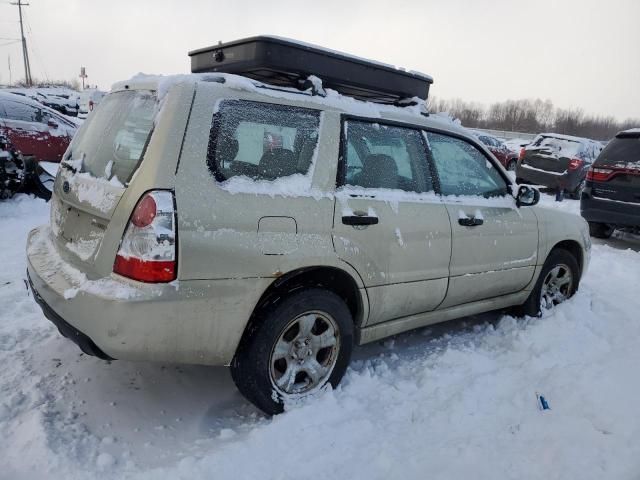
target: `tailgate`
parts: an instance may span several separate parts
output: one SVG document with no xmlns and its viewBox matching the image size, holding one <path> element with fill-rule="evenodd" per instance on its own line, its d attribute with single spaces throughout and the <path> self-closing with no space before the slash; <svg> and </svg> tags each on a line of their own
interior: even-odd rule
<svg viewBox="0 0 640 480">
<path fill-rule="evenodd" d="M 525 154 L 522 163 L 538 169 L 556 173 L 563 173 L 567 171 L 571 159 L 578 158 L 582 158 L 581 154 L 584 148 L 583 144 L 579 141 L 560 136 L 547 135 L 542 134 L 531 145 L 526 147 Z"/>
<path fill-rule="evenodd" d="M 592 189 L 592 196 L 631 203 L 640 203 L 640 169 L 637 173 L 631 172 L 624 172 L 616 173 L 609 181 L 603 182 L 593 182 Z"/>
<path fill-rule="evenodd" d="M 563 173 L 567 170 L 569 158 L 560 158 L 551 151 L 546 149 L 535 149 L 533 150 L 527 150 L 523 159 L 522 164 L 528 165 L 535 168 L 551 172 L 559 173 Z"/>
<path fill-rule="evenodd" d="M 66 153 L 55 183 L 51 204 L 51 229 L 59 251 L 70 262 L 81 265 L 83 271 L 92 272 L 94 264 L 101 253 L 100 247 L 117 206 L 141 162 L 153 128 L 153 121 L 156 108 L 156 98 L 153 92 L 144 90 L 131 90 L 109 94 L 78 132 Z M 113 256 L 114 252 L 104 253 Z"/>
</svg>

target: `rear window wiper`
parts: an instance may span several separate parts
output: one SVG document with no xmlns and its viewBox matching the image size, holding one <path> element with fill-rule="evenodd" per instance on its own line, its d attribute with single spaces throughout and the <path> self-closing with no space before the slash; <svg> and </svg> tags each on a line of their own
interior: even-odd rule
<svg viewBox="0 0 640 480">
<path fill-rule="evenodd" d="M 71 171 L 73 174 L 77 173 L 77 169 L 75 168 L 71 165 L 67 163 L 65 162 L 67 161 L 62 161 L 61 164 L 62 167 L 66 169 Z"/>
<path fill-rule="evenodd" d="M 80 159 L 74 160 L 70 159 L 74 156 L 71 150 L 66 157 L 68 157 L 61 161 L 61 166 L 66 169 L 71 171 L 73 174 L 78 173 L 82 171 L 85 155 L 83 152 Z"/>
</svg>

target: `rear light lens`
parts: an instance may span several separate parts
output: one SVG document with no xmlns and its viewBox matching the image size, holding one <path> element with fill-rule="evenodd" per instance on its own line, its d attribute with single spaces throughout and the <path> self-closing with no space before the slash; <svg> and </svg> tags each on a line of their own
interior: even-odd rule
<svg viewBox="0 0 640 480">
<path fill-rule="evenodd" d="M 519 153 L 519 160 L 522 160 L 524 158 L 526 150 L 524 147 L 522 147 Z"/>
<path fill-rule="evenodd" d="M 587 173 L 587 180 L 594 181 L 606 181 L 610 179 L 614 174 L 614 170 L 610 169 L 602 168 L 595 168 L 591 167 Z"/>
<path fill-rule="evenodd" d="M 152 195 L 151 194 L 147 194 L 140 200 L 135 209 L 131 218 L 131 222 L 138 228 L 143 228 L 151 225 L 157 214 L 157 205 Z"/>
<path fill-rule="evenodd" d="M 568 169 L 571 170 L 576 170 L 580 168 L 584 163 L 584 161 L 580 159 L 574 158 L 569 161 Z"/>
<path fill-rule="evenodd" d="M 177 271 L 176 252 L 176 219 L 173 194 L 168 191 L 153 191 L 145 194 L 139 201 L 132 214 L 122 239 L 114 264 L 114 272 L 121 275 L 141 282 L 154 283 L 169 282 L 175 280 Z"/>
</svg>

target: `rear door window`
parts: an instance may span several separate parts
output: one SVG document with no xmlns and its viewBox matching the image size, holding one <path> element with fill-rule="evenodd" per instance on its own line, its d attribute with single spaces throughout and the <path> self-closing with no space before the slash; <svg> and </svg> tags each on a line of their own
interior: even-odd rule
<svg viewBox="0 0 640 480">
<path fill-rule="evenodd" d="M 222 102 L 214 117 L 210 135 L 207 160 L 210 168 L 219 181 L 224 181 L 236 176 L 245 176 L 255 180 L 272 180 L 297 174 L 305 174 L 309 171 L 318 139 L 320 115 L 318 111 L 303 108 L 240 100 L 228 100 Z"/>
<path fill-rule="evenodd" d="M 346 145 L 344 162 L 347 170 L 341 183 L 364 188 L 388 188 L 420 193 L 434 190 L 428 166 L 425 145 L 420 131 L 415 129 L 354 120 L 350 120 L 345 123 Z"/>
<path fill-rule="evenodd" d="M 439 176 L 441 192 L 444 195 L 457 195 L 490 197 L 503 196 L 508 193 L 507 184 L 499 172 L 482 152 L 470 143 L 462 139 L 438 133 L 427 132 L 429 147 Z"/>
<path fill-rule="evenodd" d="M 152 130 L 156 106 L 156 98 L 153 92 L 144 90 L 131 90 L 113 93 L 105 97 L 90 119 L 86 120 L 74 138 L 70 148 L 70 155 L 67 160 L 82 160 L 82 170 L 97 178 L 114 179 L 125 183 L 129 181 L 141 160 Z"/>
</svg>

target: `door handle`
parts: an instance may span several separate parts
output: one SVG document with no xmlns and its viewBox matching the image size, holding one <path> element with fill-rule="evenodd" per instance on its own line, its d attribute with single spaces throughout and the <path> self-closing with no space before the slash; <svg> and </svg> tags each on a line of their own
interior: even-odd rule
<svg viewBox="0 0 640 480">
<path fill-rule="evenodd" d="M 483 219 L 479 218 L 471 217 L 467 217 L 465 218 L 460 218 L 459 217 L 458 222 L 460 225 L 469 227 L 478 226 L 483 224 Z"/>
<path fill-rule="evenodd" d="M 379 223 L 379 218 L 374 216 L 369 216 L 365 214 L 358 215 L 356 211 L 353 215 L 342 216 L 342 223 L 346 225 L 357 226 L 375 225 Z"/>
</svg>

